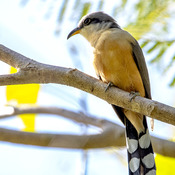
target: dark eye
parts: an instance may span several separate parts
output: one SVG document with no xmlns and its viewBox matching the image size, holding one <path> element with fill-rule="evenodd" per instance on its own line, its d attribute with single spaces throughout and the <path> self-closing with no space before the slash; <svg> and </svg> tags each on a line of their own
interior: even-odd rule
<svg viewBox="0 0 175 175">
<path fill-rule="evenodd" d="M 90 24 L 91 20 L 92 19 L 88 18 L 84 20 L 84 24 L 86 25 Z"/>
</svg>

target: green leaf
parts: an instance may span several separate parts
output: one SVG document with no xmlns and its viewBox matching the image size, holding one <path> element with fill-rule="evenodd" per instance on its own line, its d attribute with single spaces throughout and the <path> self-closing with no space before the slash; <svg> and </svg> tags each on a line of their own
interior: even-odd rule
<svg viewBox="0 0 175 175">
<path fill-rule="evenodd" d="M 127 0 L 122 0 L 122 2 L 121 6 L 124 8 L 127 2 Z"/>
<path fill-rule="evenodd" d="M 168 85 L 171 87 L 175 85 L 175 75 L 174 77 L 170 84 Z"/>
<path fill-rule="evenodd" d="M 170 47 L 175 41 L 175 40 L 170 40 L 172 41 L 167 41 L 167 45 Z"/>
<path fill-rule="evenodd" d="M 91 5 L 91 3 L 84 3 L 82 12 L 80 18 L 80 19 L 88 13 L 90 9 Z"/>
<path fill-rule="evenodd" d="M 61 23 L 65 14 L 65 12 L 68 2 L 68 0 L 64 0 L 62 6 L 60 10 L 60 12 L 58 16 L 58 20 L 56 20 L 60 23 Z"/>
<path fill-rule="evenodd" d="M 163 72 L 164 73 L 166 73 L 172 66 L 175 61 L 175 55 L 174 55 L 169 64 L 168 63 L 168 67 L 167 65 Z"/>
<path fill-rule="evenodd" d="M 104 0 L 100 0 L 98 4 L 97 8 L 98 12 L 100 10 L 102 10 L 104 4 Z"/>
<path fill-rule="evenodd" d="M 166 47 L 162 47 L 159 52 L 157 56 L 155 58 L 150 61 L 150 63 L 154 63 L 160 61 L 160 60 L 162 56 L 165 52 L 166 51 Z"/>
<path fill-rule="evenodd" d="M 155 44 L 146 52 L 149 53 L 150 53 L 156 49 L 160 44 L 160 42 L 155 42 Z"/>
<path fill-rule="evenodd" d="M 141 44 L 141 48 L 143 48 L 151 41 L 146 40 Z"/>
</svg>

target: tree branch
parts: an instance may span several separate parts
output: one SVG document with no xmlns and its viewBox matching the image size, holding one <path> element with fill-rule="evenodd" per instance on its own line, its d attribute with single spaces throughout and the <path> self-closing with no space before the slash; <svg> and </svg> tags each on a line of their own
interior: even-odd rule
<svg viewBox="0 0 175 175">
<path fill-rule="evenodd" d="M 83 124 L 95 126 L 101 129 L 101 133 L 97 134 L 79 135 L 70 135 L 56 134 L 36 133 L 32 133 L 10 130 L 0 128 L 0 140 L 15 143 L 34 145 L 38 146 L 53 147 L 71 148 L 76 149 L 83 149 L 102 148 L 114 146 L 121 147 L 126 146 L 125 139 L 125 133 L 124 128 L 118 125 L 117 124 L 101 118 L 97 118 L 93 116 L 85 115 L 82 113 L 78 113 L 54 107 L 29 107 L 25 108 L 14 108 L 13 112 L 6 114 L 0 115 L 0 119 L 12 116 L 22 114 L 28 114 L 32 113 L 39 114 L 52 114 L 66 118 L 77 123 L 83 123 Z M 175 157 L 175 143 L 170 141 L 154 137 L 151 137 L 153 145 L 155 152 L 164 155 L 164 156 Z"/>
<path fill-rule="evenodd" d="M 16 84 L 47 83 L 54 83 L 66 85 L 74 87 L 94 95 L 106 101 L 111 104 L 115 104 L 116 105 L 151 117 L 164 122 L 175 125 L 175 108 L 169 106 L 155 101 L 138 96 L 136 97 L 130 103 L 130 98 L 129 93 L 115 87 L 110 87 L 106 93 L 105 90 L 108 85 L 104 83 L 75 69 L 66 68 L 44 64 L 37 62 L 9 49 L 2 45 L 0 45 L 0 60 L 18 69 L 18 72 L 14 74 L 4 75 L 0 75 L 0 86 Z"/>
</svg>

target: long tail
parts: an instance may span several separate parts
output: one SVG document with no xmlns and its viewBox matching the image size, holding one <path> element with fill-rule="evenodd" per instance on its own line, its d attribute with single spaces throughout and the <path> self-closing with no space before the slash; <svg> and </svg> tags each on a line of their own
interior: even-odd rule
<svg viewBox="0 0 175 175">
<path fill-rule="evenodd" d="M 131 123 L 126 117 L 124 113 L 123 114 L 122 109 L 114 105 L 112 105 L 115 111 L 119 117 L 126 127 L 126 139 L 128 155 L 128 163 L 129 175 L 156 175 L 156 170 L 154 158 L 154 154 L 151 142 L 145 115 L 143 118 L 143 123 L 145 130 L 145 131 L 138 134 L 135 128 Z"/>
</svg>

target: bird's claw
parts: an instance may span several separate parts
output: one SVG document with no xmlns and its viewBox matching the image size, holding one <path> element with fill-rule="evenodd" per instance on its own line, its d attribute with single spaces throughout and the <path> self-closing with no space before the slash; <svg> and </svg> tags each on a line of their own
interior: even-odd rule
<svg viewBox="0 0 175 175">
<path fill-rule="evenodd" d="M 111 82 L 110 81 L 107 85 L 106 89 L 105 87 L 105 93 L 112 85 L 113 87 L 113 83 Z"/>
<path fill-rule="evenodd" d="M 131 91 L 129 95 L 131 96 L 130 101 L 129 99 L 130 103 L 136 96 L 140 96 L 140 93 L 139 92 Z"/>
</svg>

